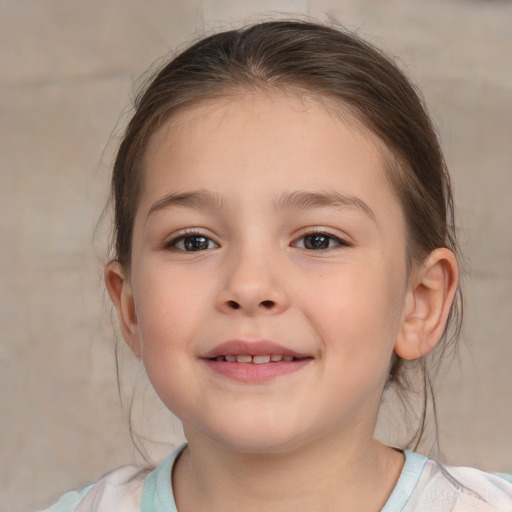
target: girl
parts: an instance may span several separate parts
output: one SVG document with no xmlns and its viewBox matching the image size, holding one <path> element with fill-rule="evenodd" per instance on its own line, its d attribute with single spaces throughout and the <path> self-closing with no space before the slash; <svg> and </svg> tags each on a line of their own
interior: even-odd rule
<svg viewBox="0 0 512 512">
<path fill-rule="evenodd" d="M 49 511 L 381 511 L 512 511 L 512 485 L 502 477 L 467 468 L 447 467 L 414 452 L 386 446 L 373 438 L 382 394 L 389 385 L 404 391 L 410 374 L 419 372 L 425 391 L 430 387 L 425 356 L 445 350 L 449 325 L 459 326 L 458 270 L 450 183 L 437 138 L 417 93 L 396 66 L 377 50 L 353 35 L 324 26 L 300 22 L 271 22 L 214 35 L 195 44 L 164 67 L 138 99 L 115 162 L 111 187 L 115 212 L 115 257 L 105 268 L 106 285 L 116 309 L 123 338 L 144 365 L 150 381 L 165 406 L 180 418 L 188 441 L 151 473 L 129 466 L 110 473 L 82 491 L 66 494 Z"/>
</svg>

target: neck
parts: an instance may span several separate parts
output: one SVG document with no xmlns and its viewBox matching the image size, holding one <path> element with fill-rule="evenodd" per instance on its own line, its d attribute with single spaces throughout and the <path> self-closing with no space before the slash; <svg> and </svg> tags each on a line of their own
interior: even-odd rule
<svg viewBox="0 0 512 512">
<path fill-rule="evenodd" d="M 241 453 L 210 442 L 204 442 L 192 436 L 188 447 L 177 462 L 173 476 L 176 503 L 180 512 L 195 511 L 240 511 L 249 512 L 273 510 L 285 511 L 308 510 L 333 510 L 378 512 L 383 507 L 399 476 L 404 460 L 402 454 L 370 438 L 370 442 L 353 439 L 349 442 L 333 442 L 333 438 L 317 440 L 299 449 L 269 454 Z"/>
</svg>

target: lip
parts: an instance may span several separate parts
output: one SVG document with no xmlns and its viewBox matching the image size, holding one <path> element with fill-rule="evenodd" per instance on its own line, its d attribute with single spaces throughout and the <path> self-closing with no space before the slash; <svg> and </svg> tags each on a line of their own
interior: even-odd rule
<svg viewBox="0 0 512 512">
<path fill-rule="evenodd" d="M 249 341 L 241 340 L 231 340 L 218 345 L 199 357 L 211 370 L 220 375 L 240 382 L 253 383 L 262 383 L 298 371 L 313 361 L 313 357 L 309 354 L 298 352 L 268 340 Z M 226 355 L 248 355 L 252 356 L 273 355 L 292 356 L 294 360 L 288 361 L 283 360 L 261 364 L 252 363 L 230 362 L 215 359 Z"/>
<path fill-rule="evenodd" d="M 299 359 L 311 357 L 310 354 L 302 353 L 297 352 L 274 342 L 267 340 L 248 341 L 242 340 L 231 340 L 218 345 L 199 357 L 206 359 L 212 359 L 219 356 L 232 355 L 249 355 L 253 356 L 264 355 L 274 355 L 278 354 L 290 356 Z"/>
</svg>

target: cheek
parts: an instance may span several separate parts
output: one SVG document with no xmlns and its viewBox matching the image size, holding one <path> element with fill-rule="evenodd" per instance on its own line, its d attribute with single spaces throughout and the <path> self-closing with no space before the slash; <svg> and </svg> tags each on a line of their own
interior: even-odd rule
<svg viewBox="0 0 512 512">
<path fill-rule="evenodd" d="M 352 358 L 375 359 L 391 353 L 398 330 L 402 311 L 403 293 L 402 278 L 392 271 L 384 272 L 378 262 L 346 269 L 336 277 L 331 276 L 325 279 L 325 284 L 315 298 L 311 297 L 309 308 L 327 349 L 337 351 L 341 351 Z"/>
<path fill-rule="evenodd" d="M 198 293 L 199 282 L 181 272 L 170 272 L 164 266 L 150 265 L 141 270 L 134 285 L 134 292 L 142 360 L 148 377 L 154 389 L 167 408 L 180 417 L 184 415 L 188 394 L 184 392 L 183 382 L 193 382 L 194 376 L 190 374 L 190 362 L 195 356 L 195 341 L 203 321 L 201 312 L 206 309 L 204 303 L 207 299 L 207 293 Z M 201 397 L 195 396 L 187 400 L 198 401 Z"/>
<path fill-rule="evenodd" d="M 198 277 L 185 272 L 169 271 L 163 264 L 160 272 L 158 266 L 149 264 L 141 271 L 134 287 L 135 304 L 143 356 L 153 354 L 158 357 L 190 345 L 201 323 L 201 311 L 205 309 L 205 302 L 210 301 L 208 290 L 204 288 L 204 283 Z"/>
</svg>

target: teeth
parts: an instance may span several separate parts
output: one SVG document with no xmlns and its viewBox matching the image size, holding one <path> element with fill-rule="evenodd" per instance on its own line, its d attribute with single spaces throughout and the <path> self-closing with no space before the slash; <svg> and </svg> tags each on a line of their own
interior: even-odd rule
<svg viewBox="0 0 512 512">
<path fill-rule="evenodd" d="M 257 356 L 253 356 L 252 359 L 253 363 L 257 364 L 261 364 L 270 362 L 271 358 L 271 356 L 269 355 L 261 355 Z"/>
<path fill-rule="evenodd" d="M 224 356 L 220 355 L 215 357 L 215 361 L 222 361 L 234 363 L 234 362 L 243 363 L 265 364 L 271 362 L 276 362 L 283 361 L 290 362 L 294 360 L 294 357 L 290 355 L 275 354 L 257 355 L 253 356 L 244 354 L 242 355 L 226 355 Z"/>
</svg>

